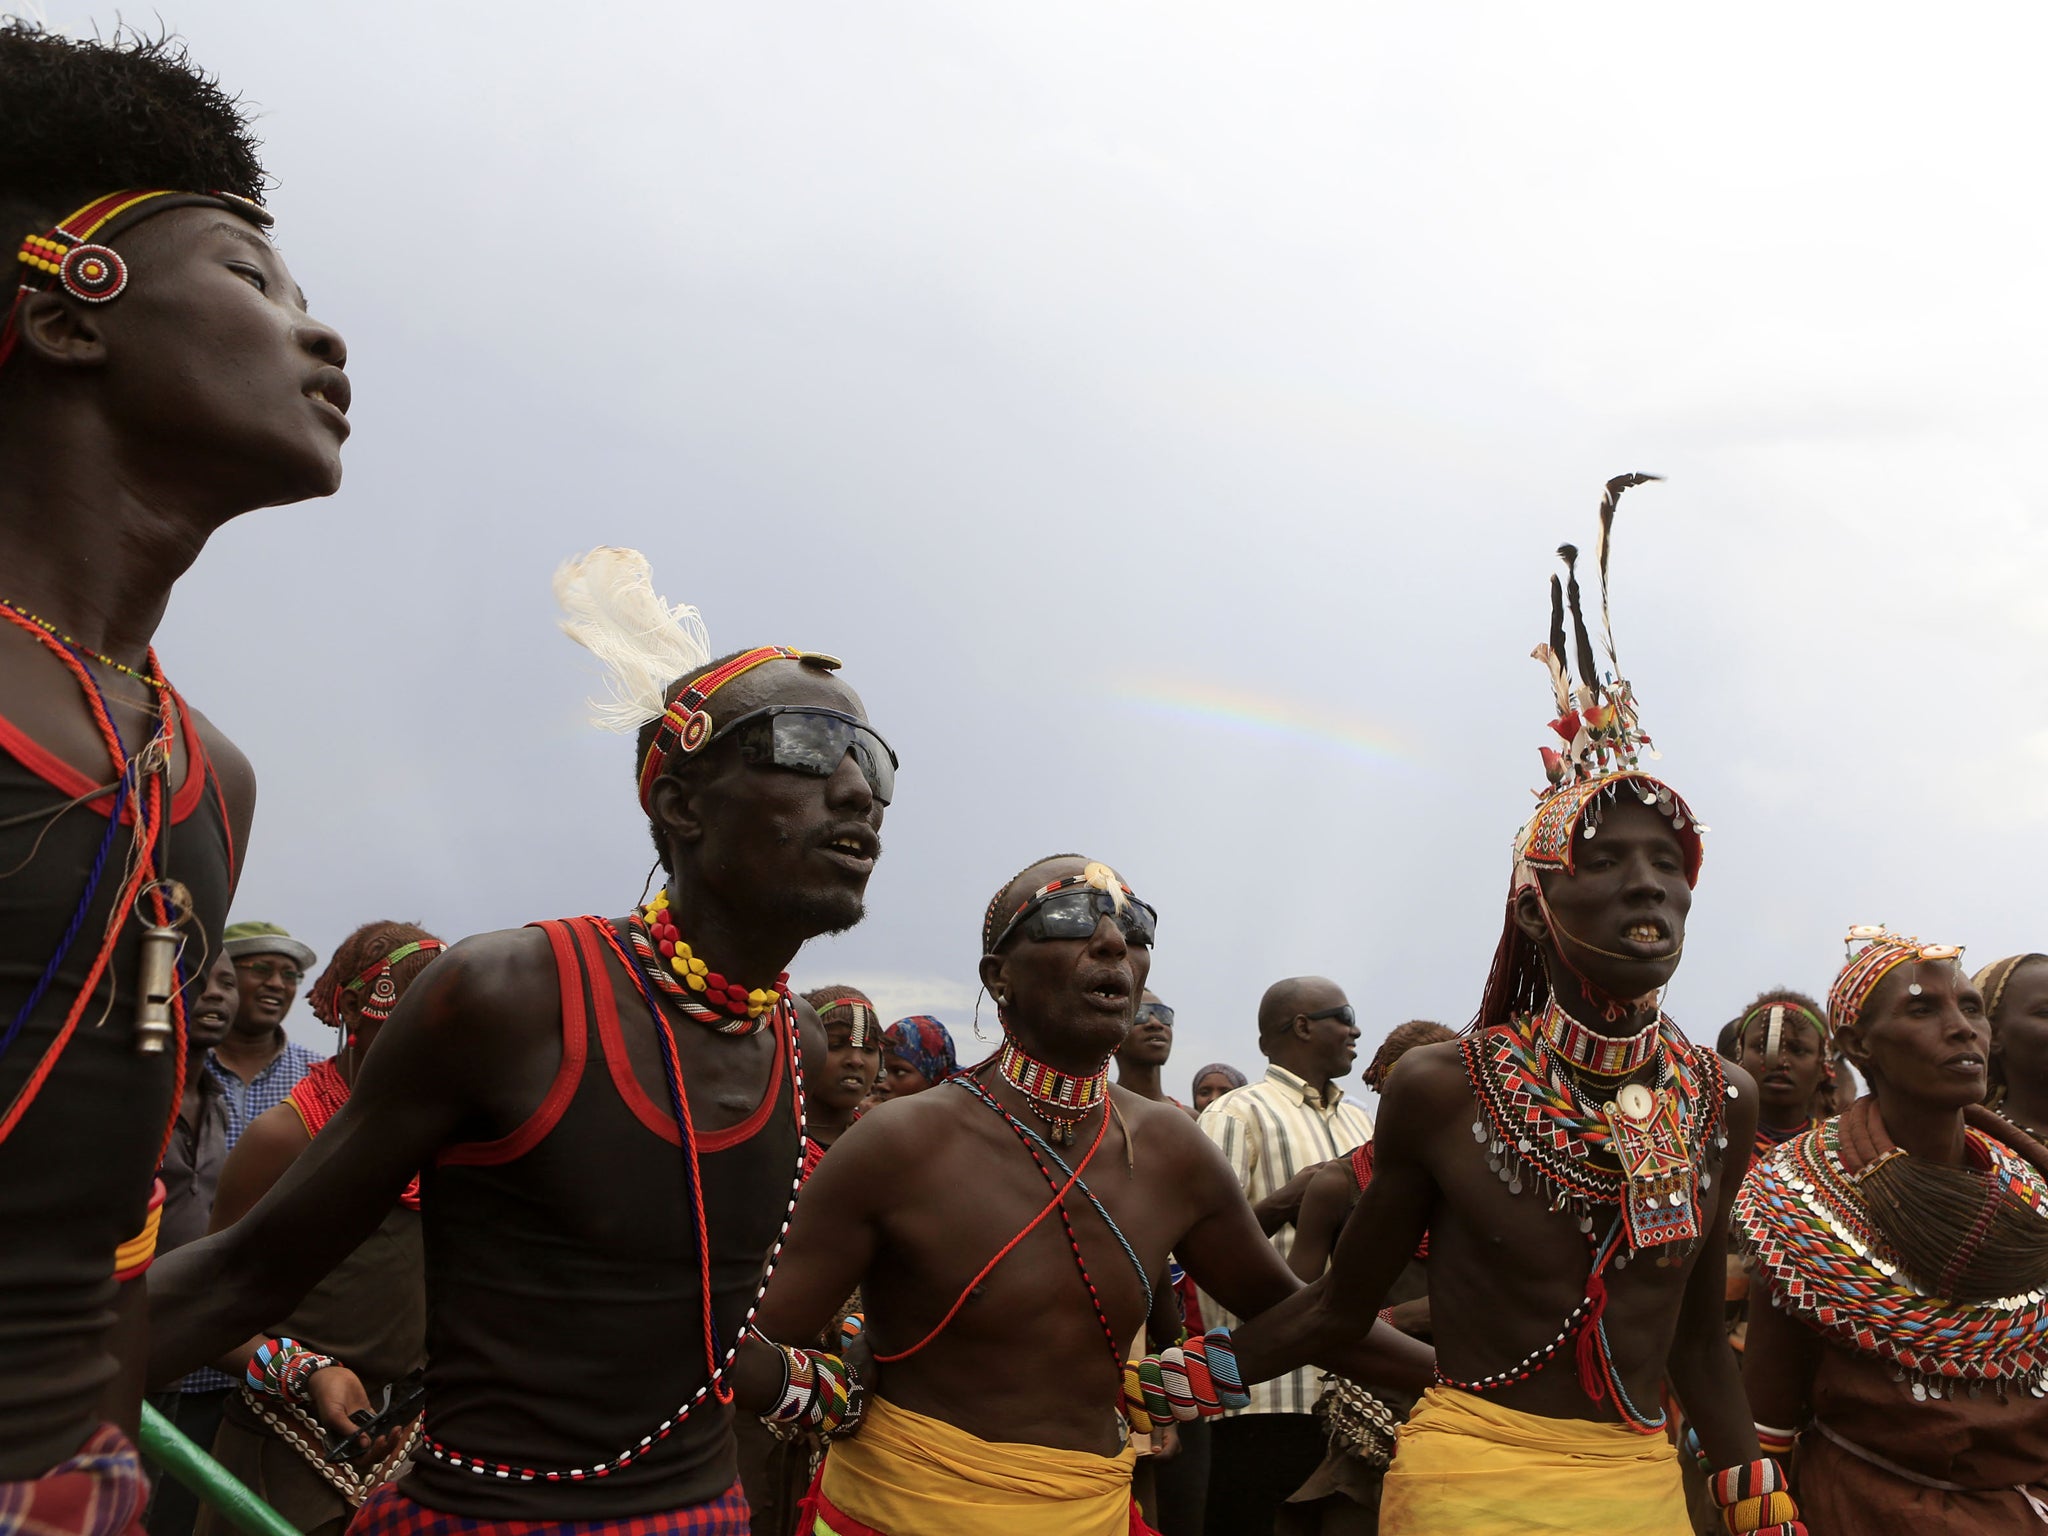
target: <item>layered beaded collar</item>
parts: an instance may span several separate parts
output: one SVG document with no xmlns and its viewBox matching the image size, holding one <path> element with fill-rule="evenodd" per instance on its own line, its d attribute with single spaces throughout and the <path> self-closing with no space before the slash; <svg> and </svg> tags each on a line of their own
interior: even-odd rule
<svg viewBox="0 0 2048 1536">
<path fill-rule="evenodd" d="M 1074 1129 L 1107 1095 L 1108 1076 L 1107 1059 L 1093 1075 L 1079 1076 L 1063 1073 L 1026 1054 L 1007 1033 L 995 1063 L 1003 1079 L 1027 1098 L 1034 1116 L 1052 1128 L 1053 1140 L 1064 1146 L 1072 1146 Z"/>
<path fill-rule="evenodd" d="M 644 973 L 657 988 L 672 999 L 685 1015 L 723 1034 L 739 1036 L 754 1034 L 766 1024 L 777 1004 L 787 998 L 787 972 L 779 975 L 773 988 L 748 989 L 711 970 L 682 937 L 670 913 L 666 888 L 628 918 L 628 939 Z"/>
<path fill-rule="evenodd" d="M 1553 995 L 1540 1017 L 1539 1026 L 1550 1049 L 1570 1066 L 1592 1076 L 1607 1078 L 1627 1077 L 1649 1065 L 1657 1049 L 1664 1021 L 1660 1015 L 1633 1036 L 1611 1037 L 1594 1031 L 1564 1011 Z"/>
<path fill-rule="evenodd" d="M 1771 1300 L 1845 1348 L 1875 1356 L 1891 1364 L 1895 1381 L 1909 1382 L 1915 1400 L 1948 1397 L 1965 1386 L 1970 1392 L 2024 1390 L 2036 1398 L 2048 1397 L 2048 1285 L 2009 1296 L 1966 1302 L 1928 1294 L 1917 1287 L 1871 1219 L 1842 1146 L 1840 1119 L 1823 1122 L 1756 1161 L 1737 1196 L 1733 1219 L 1741 1244 L 1755 1258 L 1770 1282 Z M 2048 1178 L 1993 1138 L 1972 1127 L 1966 1131 L 1974 1160 L 2010 1193 L 2048 1215 Z"/>
<path fill-rule="evenodd" d="M 1553 1211 L 1573 1213 L 1582 1233 L 1591 1234 L 1600 1208 L 1625 1205 L 1632 1248 L 1697 1240 L 1696 1202 L 1712 1187 L 1711 1160 L 1726 1147 L 1724 1111 L 1728 1089 L 1717 1057 L 1697 1049 L 1664 1017 L 1650 1033 L 1658 1086 L 1610 1085 L 1588 1096 L 1551 1043 L 1543 1026 L 1545 1016 L 1515 1015 L 1506 1024 L 1467 1035 L 1459 1044 L 1478 1109 L 1471 1131 L 1493 1172 L 1517 1196 L 1532 1182 Z M 1656 1215 L 1658 1208 L 1694 1219 L 1689 1222 Z"/>
</svg>

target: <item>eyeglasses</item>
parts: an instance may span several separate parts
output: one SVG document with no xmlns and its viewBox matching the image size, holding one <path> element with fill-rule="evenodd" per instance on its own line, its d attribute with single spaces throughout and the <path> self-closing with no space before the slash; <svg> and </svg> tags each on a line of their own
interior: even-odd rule
<svg viewBox="0 0 2048 1536">
<path fill-rule="evenodd" d="M 763 707 L 738 716 L 715 731 L 706 744 L 738 734 L 744 762 L 774 766 L 822 778 L 830 778 L 850 751 L 877 801 L 886 806 L 891 802 L 898 758 L 891 748 L 866 722 L 851 714 L 819 706 L 780 705 Z"/>
<path fill-rule="evenodd" d="M 1302 1016 L 1311 1021 L 1318 1021 L 1326 1019 L 1336 1019 L 1347 1027 L 1356 1027 L 1356 1012 L 1354 1006 L 1347 1004 L 1312 1012 Z"/>
<path fill-rule="evenodd" d="M 289 986 L 296 987 L 304 980 L 304 972 L 297 966 L 289 963 L 256 958 L 235 961 L 237 969 L 263 981 L 278 980 Z"/>
<path fill-rule="evenodd" d="M 1035 895 L 1022 907 L 990 945 L 989 952 L 994 954 L 1019 929 L 1036 943 L 1059 939 L 1087 939 L 1094 934 L 1101 916 L 1114 916 L 1127 943 L 1150 949 L 1156 936 L 1157 915 L 1155 909 L 1134 897 L 1127 896 L 1120 911 L 1109 892 L 1090 886 L 1067 887 Z"/>
<path fill-rule="evenodd" d="M 1156 1020 L 1170 1028 L 1174 1025 L 1175 1012 L 1172 1006 L 1162 1003 L 1142 1003 L 1134 1013 L 1134 1025 Z"/>
</svg>

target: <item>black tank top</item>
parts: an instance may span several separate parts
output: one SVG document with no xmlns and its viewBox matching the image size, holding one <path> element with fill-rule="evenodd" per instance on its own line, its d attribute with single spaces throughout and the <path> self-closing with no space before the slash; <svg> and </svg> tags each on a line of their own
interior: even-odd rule
<svg viewBox="0 0 2048 1536">
<path fill-rule="evenodd" d="M 625 1033 L 652 1031 L 644 1000 L 609 956 L 597 919 L 545 923 L 560 978 L 562 1064 L 542 1104 L 520 1128 L 497 1141 L 448 1149 L 421 1178 L 429 1300 L 427 1434 L 453 1457 L 545 1471 L 605 1464 L 655 1432 L 707 1382 L 699 1264 L 680 1136 L 664 1096 L 649 1098 L 628 1061 Z M 607 1519 L 688 1507 L 720 1496 L 738 1476 L 729 1409 L 709 1395 L 635 1460 L 605 1476 L 553 1482 L 476 1472 L 419 1450 L 403 1490 L 426 1507 L 480 1520 Z M 769 1091 L 741 1125 L 697 1136 L 720 1355 L 734 1346 L 787 1211 L 800 1150 L 788 1031 L 780 1032 Z"/>
<path fill-rule="evenodd" d="M 106 1337 L 113 1319 L 115 1249 L 141 1230 L 170 1108 L 173 1054 L 138 1055 L 133 1045 L 140 922 L 130 919 L 82 1020 L 30 1108 L 0 1147 L 0 1480 L 34 1475 L 74 1452 L 102 1418 L 97 1400 L 117 1368 Z M 108 825 L 113 791 L 55 818 L 50 815 L 113 775 L 89 779 L 0 717 L 0 1032 L 12 1023 L 67 929 Z M 204 942 L 188 942 L 182 975 L 189 1001 L 205 983 L 200 969 L 218 950 L 236 859 L 220 787 L 181 700 L 174 699 L 176 726 L 186 750 L 183 778 L 170 796 L 172 819 L 160 849 L 159 870 L 191 889 Z M 132 844 L 133 814 L 126 809 L 94 901 L 56 979 L 0 1062 L 0 1115 L 5 1113 L 59 1030 L 92 967 Z"/>
</svg>

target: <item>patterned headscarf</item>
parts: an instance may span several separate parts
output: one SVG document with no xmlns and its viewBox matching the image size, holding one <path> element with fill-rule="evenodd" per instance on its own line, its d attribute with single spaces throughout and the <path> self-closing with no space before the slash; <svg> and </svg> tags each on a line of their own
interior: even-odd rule
<svg viewBox="0 0 2048 1536">
<path fill-rule="evenodd" d="M 1203 1079 L 1213 1074 L 1222 1074 L 1228 1079 L 1233 1089 L 1246 1086 L 1248 1080 L 1245 1074 L 1235 1067 L 1223 1062 L 1214 1062 L 1198 1069 L 1191 1080 L 1191 1084 L 1198 1086 Z"/>
<path fill-rule="evenodd" d="M 941 1021 L 930 1015 L 912 1015 L 892 1023 L 883 1033 L 884 1052 L 897 1055 L 912 1066 L 930 1083 L 936 1085 L 956 1074 L 958 1068 L 953 1039 Z"/>
<path fill-rule="evenodd" d="M 1845 939 L 1850 955 L 1829 994 L 1828 1009 L 1836 1033 L 1852 1028 L 1880 980 L 1903 963 L 1959 961 L 1962 951 L 1960 946 L 1923 944 L 1920 940 L 1875 925 L 1851 927 Z"/>
</svg>

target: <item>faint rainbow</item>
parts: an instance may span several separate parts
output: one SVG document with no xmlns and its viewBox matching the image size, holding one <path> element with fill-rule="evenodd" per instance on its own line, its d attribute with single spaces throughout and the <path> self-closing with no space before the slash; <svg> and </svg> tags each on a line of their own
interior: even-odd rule
<svg viewBox="0 0 2048 1536">
<path fill-rule="evenodd" d="M 1243 737 L 1322 749 L 1363 762 L 1386 767 L 1411 767 L 1418 761 L 1412 745 L 1397 731 L 1383 723 L 1342 708 L 1191 681 L 1150 679 L 1122 683 L 1109 690 L 1112 697 L 1153 717 L 1226 732 Z"/>
</svg>

